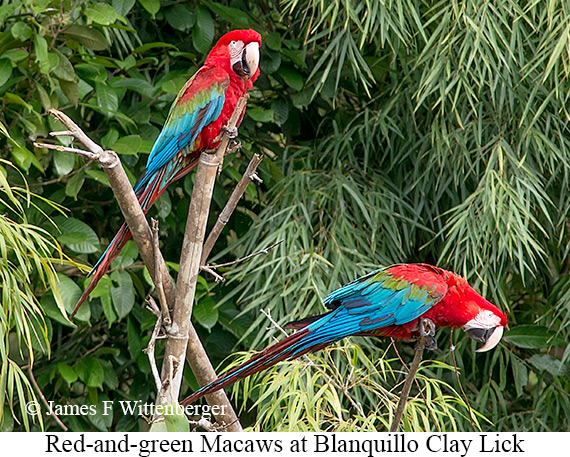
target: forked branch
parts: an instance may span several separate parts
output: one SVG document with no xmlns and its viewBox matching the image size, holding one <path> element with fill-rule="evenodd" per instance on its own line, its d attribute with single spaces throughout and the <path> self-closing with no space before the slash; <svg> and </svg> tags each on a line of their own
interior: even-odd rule
<svg viewBox="0 0 570 457">
<path fill-rule="evenodd" d="M 117 155 L 114 151 L 105 150 L 91 139 L 66 114 L 54 109 L 49 112 L 66 126 L 67 130 L 51 133 L 52 136 L 66 135 L 71 136 L 83 144 L 86 150 L 47 143 L 33 143 L 37 147 L 74 153 L 91 160 L 95 160 L 102 166 L 139 250 L 140 254 L 154 281 L 158 291 L 162 290 L 167 303 L 172 307 L 176 299 L 176 290 L 161 253 L 155 247 L 153 235 L 136 196 Z M 192 325 L 189 315 L 185 322 L 174 321 L 172 326 L 179 329 L 184 325 L 187 330 L 182 338 L 175 330 L 168 341 L 190 340 L 189 347 L 191 351 L 190 364 L 199 382 L 205 384 L 215 379 L 216 375 L 196 332 Z M 240 431 L 241 427 L 226 394 L 222 391 L 208 399 L 210 403 L 220 405 L 225 415 L 215 417 L 220 423 L 230 424 L 226 430 Z M 160 383 L 164 390 L 165 379 L 169 381 L 182 372 L 184 358 L 177 358 L 171 355 L 164 358 L 166 373 Z M 240 105 L 239 117 L 245 105 L 245 99 Z M 222 144 L 225 150 L 228 140 L 223 137 Z M 222 162 L 217 159 L 216 168 Z M 179 386 L 174 401 L 177 401 Z"/>
</svg>

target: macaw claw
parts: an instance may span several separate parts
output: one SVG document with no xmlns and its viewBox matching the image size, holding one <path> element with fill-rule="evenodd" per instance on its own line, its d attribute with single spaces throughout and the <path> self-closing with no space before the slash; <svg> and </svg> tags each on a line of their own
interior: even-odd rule
<svg viewBox="0 0 570 457">
<path fill-rule="evenodd" d="M 233 139 L 237 138 L 238 134 L 238 130 L 237 128 L 233 128 L 233 129 L 226 126 L 222 126 L 221 129 L 221 133 L 223 133 L 227 135 L 229 139 Z"/>
<path fill-rule="evenodd" d="M 233 153 L 240 149 L 241 149 L 242 145 L 240 140 L 238 139 L 234 139 L 230 141 L 226 150 L 226 155 Z"/>
<path fill-rule="evenodd" d="M 418 326 L 419 334 L 420 336 L 416 343 L 415 350 L 425 350 L 423 349 L 433 350 L 437 349 L 437 342 L 435 336 L 436 327 L 434 323 L 430 318 L 424 318 L 419 321 Z"/>
<path fill-rule="evenodd" d="M 426 336 L 425 339 L 425 345 L 424 349 L 431 350 L 435 350 L 438 348 L 437 341 L 434 336 Z"/>
</svg>

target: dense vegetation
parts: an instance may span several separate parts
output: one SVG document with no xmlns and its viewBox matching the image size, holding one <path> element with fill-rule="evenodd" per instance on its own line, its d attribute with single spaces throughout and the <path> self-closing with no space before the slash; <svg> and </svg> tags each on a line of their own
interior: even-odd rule
<svg viewBox="0 0 570 457">
<path fill-rule="evenodd" d="M 261 71 L 239 134 L 244 147 L 227 160 L 214 194 L 213 215 L 220 210 L 254 151 L 266 154 L 259 171 L 265 184 L 250 188 L 216 248 L 216 259 L 231 260 L 284 239 L 274 251 L 228 270 L 223 285 L 203 275 L 193 318 L 211 359 L 222 371 L 248 355 L 225 359 L 231 352 L 259 350 L 282 336 L 277 324 L 322 311 L 321 299 L 334 288 L 383 264 L 423 261 L 460 272 L 483 294 L 507 312 L 510 328 L 500 346 L 491 353 L 474 355 L 474 344 L 456 331 L 451 352 L 449 330 L 438 331 L 439 349 L 427 355 L 418 375 L 421 393 L 410 399 L 403 426 L 404 430 L 568 430 L 570 423 L 570 384 L 568 380 L 570 318 L 569 185 L 570 172 L 569 97 L 570 12 L 565 2 L 492 1 L 264 0 L 207 1 L 131 0 L 19 0 L 0 5 L 0 128 L 2 132 L 0 174 L 0 422 L 2 430 L 59 429 L 52 417 L 32 418 L 25 413 L 25 403 L 42 395 L 56 404 L 101 405 L 104 400 L 138 400 L 151 404 L 155 393 L 146 355 L 141 352 L 149 340 L 155 318 L 143 306 L 152 285 L 132 243 L 128 245 L 77 316 L 77 327 L 65 319 L 85 284 L 84 275 L 123 221 L 101 169 L 72 155 L 33 148 L 33 141 L 61 128 L 45 112 L 53 107 L 63 110 L 101 144 L 118 152 L 131 179 L 136 180 L 178 90 L 200 65 L 216 38 L 229 29 L 252 27 L 263 33 Z M 412 345 L 354 338 L 308 358 L 281 365 L 235 386 L 232 397 L 244 424 L 260 430 L 386 430 L 405 374 L 399 358 L 411 360 Z M 160 221 L 162 250 L 175 274 L 193 179 L 192 174 L 169 188 L 150 213 Z M 118 408 L 114 415 L 62 416 L 70 430 L 141 430 L 148 427 L 142 418 L 122 414 Z M 198 387 L 189 369 L 183 389 Z"/>
</svg>

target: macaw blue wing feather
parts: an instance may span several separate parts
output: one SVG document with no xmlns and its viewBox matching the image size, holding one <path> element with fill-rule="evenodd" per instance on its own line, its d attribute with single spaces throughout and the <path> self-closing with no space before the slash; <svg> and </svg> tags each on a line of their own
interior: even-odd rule
<svg viewBox="0 0 570 457">
<path fill-rule="evenodd" d="M 443 281 L 434 288 L 433 283 L 430 287 L 414 282 L 385 269 L 381 269 L 371 273 L 348 284 L 329 294 L 324 301 L 325 305 L 332 311 L 306 326 L 309 334 L 297 350 L 302 352 L 312 345 L 318 345 L 336 341 L 345 337 L 392 325 L 401 325 L 412 321 L 420 316 L 441 300 L 447 287 Z"/>
<path fill-rule="evenodd" d="M 162 167 L 169 162 L 179 153 L 185 155 L 194 151 L 194 142 L 205 127 L 220 116 L 225 102 L 225 95 L 229 82 L 229 77 L 226 72 L 219 68 L 215 67 L 210 69 L 203 69 L 196 73 L 185 85 L 181 90 L 157 139 L 153 146 L 147 161 L 145 173 L 135 186 L 135 191 L 144 188 L 147 184 Z M 180 170 L 173 170 L 167 174 L 173 176 L 164 176 L 161 180 L 168 182 Z"/>
</svg>

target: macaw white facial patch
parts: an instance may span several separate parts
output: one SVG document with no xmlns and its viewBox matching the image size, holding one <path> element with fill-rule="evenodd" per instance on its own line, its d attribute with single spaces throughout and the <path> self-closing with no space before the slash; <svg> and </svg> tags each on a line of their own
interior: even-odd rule
<svg viewBox="0 0 570 457">
<path fill-rule="evenodd" d="M 238 41 L 231 41 L 228 46 L 229 53 L 230 57 L 230 63 L 232 67 L 235 63 L 236 63 L 242 59 L 242 54 L 244 47 L 244 43 L 240 40 L 236 40 Z"/>
<path fill-rule="evenodd" d="M 480 328 L 487 329 L 495 327 L 501 325 L 501 318 L 489 310 L 481 310 L 476 316 L 476 317 L 467 322 L 462 328 L 466 331 L 475 328 Z"/>
</svg>

